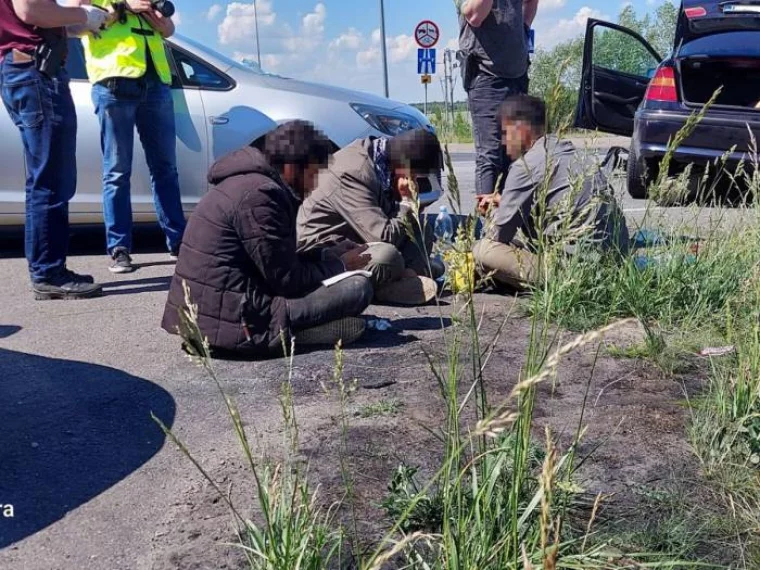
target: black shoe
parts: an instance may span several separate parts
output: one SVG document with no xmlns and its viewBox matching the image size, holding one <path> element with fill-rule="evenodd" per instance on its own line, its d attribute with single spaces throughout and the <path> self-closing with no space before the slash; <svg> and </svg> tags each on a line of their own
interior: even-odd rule
<svg viewBox="0 0 760 570">
<path fill-rule="evenodd" d="M 136 267 L 132 264 L 132 260 L 128 252 L 125 248 L 115 248 L 111 255 L 113 262 L 109 267 L 109 271 L 116 274 L 132 273 Z"/>
<path fill-rule="evenodd" d="M 57 277 L 44 282 L 33 283 L 33 287 L 34 295 L 36 300 L 70 300 L 94 298 L 102 295 L 102 285 L 81 281 L 82 276 L 71 277 L 69 271 L 64 271 Z"/>
<path fill-rule="evenodd" d="M 78 274 L 72 271 L 65 267 L 64 272 L 69 279 L 74 282 L 78 282 L 82 283 L 93 284 L 95 281 L 93 277 L 89 275 Z"/>
<path fill-rule="evenodd" d="M 446 267 L 444 262 L 438 258 L 434 257 L 430 259 L 430 270 L 432 274 L 431 277 L 432 279 L 436 280 L 444 276 L 446 271 Z"/>
<path fill-rule="evenodd" d="M 180 249 L 178 245 L 177 247 L 170 250 L 169 255 L 169 259 L 176 262 L 178 259 Z"/>
</svg>

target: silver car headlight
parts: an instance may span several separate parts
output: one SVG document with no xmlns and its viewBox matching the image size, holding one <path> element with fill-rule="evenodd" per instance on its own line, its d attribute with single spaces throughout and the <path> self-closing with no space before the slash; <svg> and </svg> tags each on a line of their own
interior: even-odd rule
<svg viewBox="0 0 760 570">
<path fill-rule="evenodd" d="M 422 123 L 414 117 L 403 113 L 373 106 L 355 103 L 349 105 L 356 112 L 369 124 L 378 131 L 390 136 L 394 136 L 409 130 L 423 127 Z"/>
</svg>

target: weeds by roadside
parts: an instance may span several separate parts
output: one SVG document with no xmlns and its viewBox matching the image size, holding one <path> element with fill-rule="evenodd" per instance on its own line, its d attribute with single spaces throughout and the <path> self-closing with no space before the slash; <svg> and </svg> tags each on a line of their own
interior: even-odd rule
<svg viewBox="0 0 760 570">
<path fill-rule="evenodd" d="M 651 360 L 665 375 L 695 374 L 705 379 L 704 393 L 685 395 L 692 415 L 689 437 L 704 468 L 703 475 L 714 492 L 705 491 L 715 508 L 710 511 L 709 532 L 691 523 L 687 512 L 673 511 L 635 541 L 645 548 L 675 554 L 696 556 L 709 545 L 696 546 L 695 537 L 707 535 L 721 543 L 721 548 L 712 550 L 736 555 L 728 560 L 732 568 L 755 568 L 758 563 L 760 508 L 760 379 L 760 298 L 757 269 L 760 265 L 760 216 L 753 204 L 758 191 L 758 159 L 741 163 L 734 172 L 727 172 L 726 164 L 716 164 L 717 172 L 695 182 L 689 170 L 678 176 L 669 176 L 668 159 L 650 188 L 650 196 L 674 204 L 687 197 L 704 199 L 686 208 L 681 220 L 650 205 L 641 217 L 641 226 L 656 230 L 660 239 L 622 260 L 596 253 L 569 257 L 557 254 L 547 266 L 547 276 L 527 306 L 530 313 L 573 330 L 591 330 L 619 318 L 636 317 L 645 333 L 641 344 L 611 348 L 612 356 Z M 728 178 L 746 200 L 728 216 L 724 210 L 713 216 L 701 205 L 713 199 L 716 175 Z M 669 158 L 704 114 L 698 111 L 670 146 Z M 731 347 L 723 356 L 696 356 L 706 346 Z M 712 532 L 722 528 L 726 534 Z"/>
<path fill-rule="evenodd" d="M 582 409 L 572 442 L 562 450 L 550 432 L 537 441 L 534 418 L 538 384 L 551 381 L 563 357 L 585 345 L 599 342 L 607 331 L 631 316 L 645 328 L 645 344 L 638 349 L 620 348 L 620 355 L 651 359 L 663 356 L 673 341 L 693 331 L 706 332 L 736 346 L 736 355 L 712 361 L 711 385 L 701 397 L 689 399 L 693 413 L 692 441 L 710 479 L 719 483 L 719 498 L 732 508 L 730 517 L 720 512 L 712 528 L 727 529 L 724 540 L 733 540 L 742 555 L 733 568 L 751 569 L 757 566 L 760 493 L 757 478 L 760 450 L 760 231 L 757 223 L 735 230 L 697 225 L 686 243 L 674 239 L 660 248 L 660 260 L 642 268 L 635 255 L 622 260 L 591 251 L 568 257 L 561 245 L 538 234 L 539 285 L 525 305 L 530 315 L 530 337 L 525 363 L 518 382 L 507 401 L 494 401 L 484 377 L 487 363 L 500 338 L 482 340 L 475 294 L 477 279 L 465 278 L 457 285 L 452 310 L 453 327 L 441 331 L 446 351 L 442 357 L 424 353 L 443 401 L 443 423 L 435 433 L 440 437 L 441 461 L 425 479 L 414 466 L 401 465 L 394 475 L 383 506 L 389 518 L 387 534 L 368 548 L 358 529 L 353 473 L 349 459 L 350 400 L 355 384 L 344 379 L 341 347 L 335 347 L 335 375 L 325 391 L 337 396 L 340 410 L 340 470 L 345 494 L 332 508 L 322 509 L 309 480 L 307 467 L 294 460 L 300 444 L 291 383 L 294 347 L 288 348 L 281 406 L 290 455 L 276 464 L 259 459 L 251 449 L 239 412 L 216 376 L 190 298 L 181 316 L 186 346 L 218 385 L 255 482 L 256 522 L 244 516 L 177 438 L 167 433 L 227 502 L 238 526 L 239 541 L 253 570 L 356 568 L 362 570 L 405 568 L 417 570 L 513 570 L 572 568 L 696 568 L 706 534 L 667 497 L 656 497 L 660 515 L 651 525 L 627 536 L 608 536 L 596 530 L 603 497 L 585 501 L 576 477 L 585 426 Z M 470 276 L 468 256 L 475 240 L 475 215 L 460 224 L 457 243 L 448 260 L 455 273 Z M 384 400 L 359 410 L 369 416 L 396 412 L 399 404 Z M 535 213 L 539 230 L 546 227 L 557 214 L 542 207 L 541 188 Z M 559 327 L 589 331 L 561 347 Z M 448 159 L 452 204 L 459 204 L 455 174 Z M 566 235 L 578 240 L 585 228 L 565 227 Z M 348 513 L 348 524 L 341 524 L 339 512 Z M 689 247 L 700 240 L 697 253 Z M 664 177 L 658 184 L 675 184 Z"/>
<path fill-rule="evenodd" d="M 387 416 L 397 414 L 403 406 L 403 402 L 395 398 L 393 399 L 385 399 L 369 404 L 362 406 L 357 412 L 360 417 L 367 418 L 382 416 Z"/>
</svg>

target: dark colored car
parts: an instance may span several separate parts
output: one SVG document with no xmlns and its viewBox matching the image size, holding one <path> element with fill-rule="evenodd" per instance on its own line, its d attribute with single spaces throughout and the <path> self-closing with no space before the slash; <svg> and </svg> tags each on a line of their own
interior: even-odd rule
<svg viewBox="0 0 760 570">
<path fill-rule="evenodd" d="M 695 176 L 720 163 L 731 173 L 742 159 L 752 160 L 756 152 L 752 139 L 760 133 L 760 16 L 760 0 L 719 1 L 715 0 L 682 0 L 673 49 L 669 57 L 663 58 L 636 32 L 617 25 L 593 19 L 588 22 L 584 51 L 583 74 L 575 126 L 632 137 L 628 166 L 628 192 L 635 198 L 646 198 L 649 184 L 657 175 L 669 143 L 695 112 L 701 110 L 717 90 L 721 89 L 713 105 L 707 109 L 702 119 L 674 153 L 669 174 L 677 174 L 692 163 Z"/>
</svg>

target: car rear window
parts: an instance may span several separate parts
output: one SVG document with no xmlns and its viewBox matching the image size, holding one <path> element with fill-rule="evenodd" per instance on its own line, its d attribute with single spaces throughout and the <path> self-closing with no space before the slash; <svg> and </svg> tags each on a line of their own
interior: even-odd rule
<svg viewBox="0 0 760 570">
<path fill-rule="evenodd" d="M 679 51 L 679 57 L 692 57 L 702 55 L 717 57 L 760 57 L 760 31 L 742 31 L 738 32 L 728 32 L 699 37 L 684 44 Z"/>
</svg>

